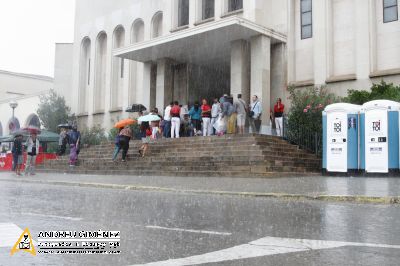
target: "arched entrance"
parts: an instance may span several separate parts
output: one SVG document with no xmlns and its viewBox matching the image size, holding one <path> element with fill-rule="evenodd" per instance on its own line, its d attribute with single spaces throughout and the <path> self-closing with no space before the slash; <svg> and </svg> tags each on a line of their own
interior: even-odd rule
<svg viewBox="0 0 400 266">
<path fill-rule="evenodd" d="M 40 129 L 41 125 L 39 117 L 35 114 L 31 114 L 31 116 L 30 114 L 26 120 L 24 127 L 27 128 L 29 127 L 36 128 Z"/>
<path fill-rule="evenodd" d="M 20 125 L 19 120 L 15 117 L 13 118 L 11 118 L 8 123 L 8 129 L 10 134 L 20 129 Z"/>
</svg>

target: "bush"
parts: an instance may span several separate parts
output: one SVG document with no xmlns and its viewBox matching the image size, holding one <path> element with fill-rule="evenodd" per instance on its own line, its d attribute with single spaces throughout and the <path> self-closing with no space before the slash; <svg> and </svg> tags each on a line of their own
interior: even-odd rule
<svg viewBox="0 0 400 266">
<path fill-rule="evenodd" d="M 382 80 L 380 84 L 373 84 L 370 91 L 350 90 L 348 92 L 348 96 L 343 100 L 346 102 L 361 105 L 369 101 L 376 100 L 380 100 L 382 99 L 387 100 L 400 101 L 400 86 L 396 86 L 392 83 L 388 84 Z"/>
<path fill-rule="evenodd" d="M 297 89 L 292 86 L 289 90 L 290 95 L 289 99 L 291 100 L 292 105 L 289 113 L 288 114 L 288 125 L 291 130 L 295 130 L 297 128 L 306 128 L 311 131 L 318 132 L 322 132 L 322 112 L 327 105 L 337 102 L 341 99 L 330 92 L 329 94 L 325 87 L 316 87 L 304 89 Z"/>
<path fill-rule="evenodd" d="M 105 135 L 105 131 L 102 127 L 98 126 L 93 126 L 92 128 L 88 128 L 81 131 L 81 143 L 83 146 L 87 145 L 89 146 L 94 145 L 98 145 L 102 142 L 107 140 L 106 133 Z"/>
</svg>

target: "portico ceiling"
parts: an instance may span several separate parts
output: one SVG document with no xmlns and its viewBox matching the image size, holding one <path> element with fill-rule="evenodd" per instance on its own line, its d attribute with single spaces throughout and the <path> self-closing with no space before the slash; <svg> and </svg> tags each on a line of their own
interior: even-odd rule
<svg viewBox="0 0 400 266">
<path fill-rule="evenodd" d="M 247 20 L 239 17 L 238 16 L 207 23 L 183 30 L 178 31 L 174 33 L 114 50 L 114 56 L 141 62 L 155 61 L 162 58 L 169 58 L 179 62 L 183 62 L 197 64 L 218 64 L 230 62 L 230 49 L 232 41 L 243 39 L 248 40 L 252 37 L 259 35 L 264 35 L 271 38 L 271 43 L 286 42 L 286 36 Z"/>
</svg>

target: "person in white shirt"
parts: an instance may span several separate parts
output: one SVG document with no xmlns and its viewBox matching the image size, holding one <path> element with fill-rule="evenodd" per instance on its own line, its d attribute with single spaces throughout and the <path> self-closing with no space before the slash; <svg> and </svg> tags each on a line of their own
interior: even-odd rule
<svg viewBox="0 0 400 266">
<path fill-rule="evenodd" d="M 249 118 L 250 126 L 252 130 L 252 133 L 259 133 L 260 131 L 261 125 L 262 105 L 260 101 L 259 100 L 257 95 L 254 95 L 252 98 L 252 103 L 250 104 L 249 113 Z"/>
<path fill-rule="evenodd" d="M 173 105 L 173 102 L 172 102 L 165 108 L 164 115 L 164 127 L 163 136 L 166 138 L 170 138 L 171 130 L 171 109 Z"/>
<path fill-rule="evenodd" d="M 212 106 L 211 115 L 211 126 L 213 133 L 212 135 L 215 135 L 215 132 L 214 125 L 216 122 L 219 116 L 222 112 L 220 103 L 218 98 L 215 98 Z"/>
</svg>

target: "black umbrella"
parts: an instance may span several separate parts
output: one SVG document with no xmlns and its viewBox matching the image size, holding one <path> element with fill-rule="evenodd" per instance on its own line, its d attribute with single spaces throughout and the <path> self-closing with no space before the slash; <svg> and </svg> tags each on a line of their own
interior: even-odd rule
<svg viewBox="0 0 400 266">
<path fill-rule="evenodd" d="M 141 104 L 133 104 L 132 107 L 131 107 L 127 109 L 126 108 L 126 112 L 132 112 L 130 113 L 137 112 L 141 112 L 147 110 L 147 108 Z"/>
</svg>

